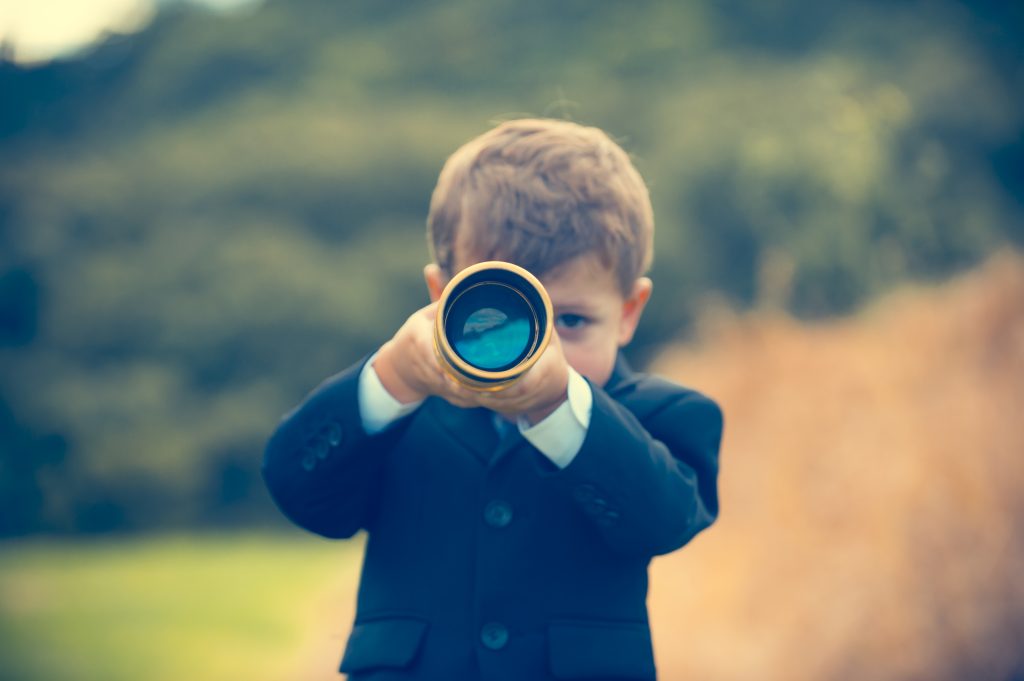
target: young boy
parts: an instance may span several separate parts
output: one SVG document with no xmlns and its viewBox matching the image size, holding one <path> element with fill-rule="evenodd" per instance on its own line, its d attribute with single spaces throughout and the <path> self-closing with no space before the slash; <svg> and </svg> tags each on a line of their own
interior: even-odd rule
<svg viewBox="0 0 1024 681">
<path fill-rule="evenodd" d="M 509 121 L 464 145 L 445 163 L 432 198 L 427 229 L 434 262 L 424 269 L 432 304 L 415 313 L 375 355 L 325 381 L 283 419 L 265 449 L 264 479 L 279 508 L 299 526 L 323 536 L 341 538 L 368 531 L 355 623 L 340 667 L 352 681 L 431 680 L 655 679 L 655 672 L 646 605 L 648 564 L 652 557 L 678 549 L 713 521 L 718 511 L 716 484 L 722 415 L 715 403 L 697 392 L 630 370 L 617 352 L 630 341 L 653 286 L 644 275 L 652 256 L 653 217 L 646 187 L 623 150 L 597 129 L 551 120 Z M 509 260 L 537 274 L 552 299 L 557 329 L 541 359 L 515 385 L 498 392 L 476 392 L 457 384 L 439 365 L 432 343 L 434 308 L 446 282 L 461 269 L 484 260 Z"/>
</svg>

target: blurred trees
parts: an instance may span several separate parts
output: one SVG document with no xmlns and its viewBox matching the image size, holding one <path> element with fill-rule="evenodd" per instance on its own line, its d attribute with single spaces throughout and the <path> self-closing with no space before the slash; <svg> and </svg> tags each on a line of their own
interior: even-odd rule
<svg viewBox="0 0 1024 681">
<path fill-rule="evenodd" d="M 970 265 L 997 247 L 1022 241 L 1021 9 L 1000 3 L 774 3 L 572 2 L 420 3 L 275 0 L 224 15 L 190 5 L 167 5 L 141 34 L 112 37 L 76 58 L 28 68 L 0 61 L 0 480 L 4 509 L 0 533 L 141 528 L 192 523 L 246 523 L 273 517 L 258 479 L 259 450 L 277 418 L 319 380 L 372 350 L 427 298 L 419 275 L 427 256 L 422 227 L 433 182 L 448 153 L 498 120 L 524 114 L 565 117 L 600 126 L 622 142 L 651 186 L 658 225 L 654 299 L 631 353 L 641 361 L 658 345 L 686 333 L 700 298 L 712 292 L 740 305 L 777 305 L 807 317 L 846 312 L 904 278 L 936 278 Z"/>
</svg>

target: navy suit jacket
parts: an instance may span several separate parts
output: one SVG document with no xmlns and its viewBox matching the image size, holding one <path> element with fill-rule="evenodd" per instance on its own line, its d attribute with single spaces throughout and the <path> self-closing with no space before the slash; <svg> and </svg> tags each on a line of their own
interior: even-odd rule
<svg viewBox="0 0 1024 681">
<path fill-rule="evenodd" d="M 283 513 L 299 526 L 326 537 L 345 538 L 364 528 L 368 532 L 355 621 L 340 668 L 353 681 L 444 680 L 655 679 L 655 672 L 646 605 L 649 562 L 653 556 L 678 549 L 715 519 L 718 509 L 716 483 L 723 414 L 715 403 L 701 394 L 654 377 L 632 372 L 620 357 L 607 387 L 595 388 L 591 421 L 584 443 L 574 460 L 561 471 L 515 431 L 499 440 L 490 411 L 459 408 L 435 397 L 379 435 L 368 436 L 362 428 L 357 393 L 362 362 L 324 382 L 283 419 L 267 445 L 263 467 L 264 482 Z"/>
</svg>

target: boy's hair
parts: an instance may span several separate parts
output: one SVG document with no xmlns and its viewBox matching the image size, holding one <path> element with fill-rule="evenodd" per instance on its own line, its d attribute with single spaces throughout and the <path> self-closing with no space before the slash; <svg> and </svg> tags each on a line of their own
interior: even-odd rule
<svg viewBox="0 0 1024 681">
<path fill-rule="evenodd" d="M 460 243 L 462 252 L 479 258 L 511 260 L 540 276 L 579 255 L 595 253 L 606 267 L 612 270 L 624 295 L 630 294 L 635 281 L 649 269 L 653 253 L 653 214 L 647 188 L 625 152 L 601 130 L 566 121 L 542 119 L 520 119 L 506 122 L 463 145 L 446 161 L 432 196 L 427 224 L 431 256 L 448 275 L 453 275 L 455 244 Z"/>
</svg>

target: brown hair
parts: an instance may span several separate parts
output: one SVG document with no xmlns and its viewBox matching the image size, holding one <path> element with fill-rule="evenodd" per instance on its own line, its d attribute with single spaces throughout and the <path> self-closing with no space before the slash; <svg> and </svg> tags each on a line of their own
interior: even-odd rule
<svg viewBox="0 0 1024 681">
<path fill-rule="evenodd" d="M 434 260 L 449 276 L 453 274 L 455 243 L 460 242 L 462 251 L 484 260 L 497 259 L 513 261 L 540 276 L 577 256 L 594 252 L 615 275 L 623 293 L 628 295 L 634 283 L 650 266 L 653 248 L 653 215 L 647 188 L 625 152 L 601 130 L 565 121 L 542 119 L 520 119 L 506 122 L 463 145 L 446 161 L 432 196 L 427 223 L 428 240 Z"/>
</svg>

